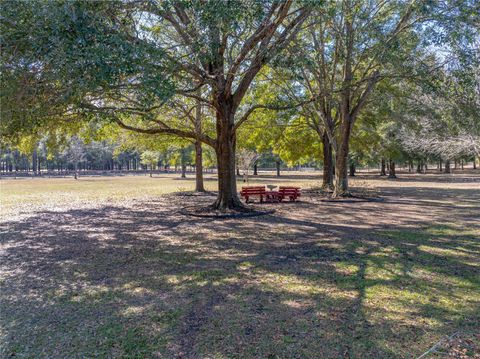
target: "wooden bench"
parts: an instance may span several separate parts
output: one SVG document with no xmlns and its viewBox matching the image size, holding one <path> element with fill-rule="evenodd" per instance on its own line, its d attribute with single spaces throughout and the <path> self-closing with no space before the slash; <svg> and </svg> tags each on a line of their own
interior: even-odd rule
<svg viewBox="0 0 480 359">
<path fill-rule="evenodd" d="M 301 188 L 299 187 L 294 187 L 280 186 L 279 189 L 279 200 L 281 201 L 287 198 L 289 198 L 290 201 L 294 201 L 301 196 Z"/>
<path fill-rule="evenodd" d="M 249 187 L 243 186 L 241 192 L 240 191 L 241 196 L 245 198 L 246 203 L 249 203 L 249 198 L 253 196 L 258 196 L 260 199 L 260 203 L 262 203 L 267 194 L 264 186 L 247 186 Z"/>
</svg>

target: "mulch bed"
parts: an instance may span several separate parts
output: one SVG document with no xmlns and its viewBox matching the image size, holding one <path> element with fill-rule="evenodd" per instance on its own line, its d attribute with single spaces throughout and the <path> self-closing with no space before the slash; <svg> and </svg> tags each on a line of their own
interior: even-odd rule
<svg viewBox="0 0 480 359">
<path fill-rule="evenodd" d="M 188 207 L 185 207 L 180 210 L 179 213 L 190 216 L 208 218 L 217 218 L 221 219 L 228 218 L 238 218 L 253 217 L 270 214 L 272 214 L 276 211 L 273 209 L 265 209 L 257 208 L 249 206 L 241 209 L 235 210 L 230 210 L 222 211 L 215 209 L 210 206 L 192 206 Z"/>
</svg>

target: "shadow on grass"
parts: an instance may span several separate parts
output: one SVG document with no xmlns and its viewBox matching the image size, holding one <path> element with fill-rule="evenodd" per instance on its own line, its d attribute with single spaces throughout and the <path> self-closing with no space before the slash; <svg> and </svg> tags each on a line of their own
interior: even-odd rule
<svg viewBox="0 0 480 359">
<path fill-rule="evenodd" d="M 377 173 L 367 173 L 363 172 L 354 178 L 365 180 L 387 180 L 391 182 L 403 183 L 414 182 L 420 183 L 424 182 L 443 183 L 480 183 L 480 178 L 478 175 L 480 172 L 479 170 L 466 170 L 464 171 L 455 171 L 455 173 L 448 174 L 437 172 L 431 172 L 424 174 L 412 173 L 414 172 L 397 171 L 397 178 L 391 179 L 385 176 L 381 176 Z"/>
<path fill-rule="evenodd" d="M 459 330 L 478 330 L 480 289 L 479 233 L 453 224 L 438 226 L 417 214 L 429 209 L 431 192 L 422 192 L 418 202 L 410 204 L 412 213 L 393 225 L 373 221 L 365 229 L 356 225 L 370 218 L 379 218 L 403 200 L 388 192 L 386 203 L 356 207 L 333 204 L 322 208 L 335 214 L 334 223 L 326 223 L 318 204 L 300 203 L 283 213 L 239 220 L 200 219 L 183 216 L 163 198 L 135 208 L 117 207 L 40 213 L 27 219 L 2 224 L 1 281 L 2 334 L 0 353 L 2 357 L 122 357 L 133 358 L 156 357 L 188 358 L 211 357 L 266 358 L 411 357 L 423 352 L 443 335 Z M 468 212 L 439 205 L 435 210 L 444 216 L 461 219 Z M 459 202 L 474 195 L 465 192 Z M 348 214 L 351 221 L 339 221 Z"/>
</svg>

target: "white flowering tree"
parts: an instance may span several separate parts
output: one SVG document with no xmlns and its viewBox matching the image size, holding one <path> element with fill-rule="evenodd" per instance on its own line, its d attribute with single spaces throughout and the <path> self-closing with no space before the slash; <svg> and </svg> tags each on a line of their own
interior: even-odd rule
<svg viewBox="0 0 480 359">
<path fill-rule="evenodd" d="M 248 182 L 249 171 L 258 160 L 260 157 L 256 152 L 248 149 L 240 149 L 236 154 L 237 160 L 237 164 L 238 168 L 242 171 L 244 180 L 244 182 Z"/>
</svg>

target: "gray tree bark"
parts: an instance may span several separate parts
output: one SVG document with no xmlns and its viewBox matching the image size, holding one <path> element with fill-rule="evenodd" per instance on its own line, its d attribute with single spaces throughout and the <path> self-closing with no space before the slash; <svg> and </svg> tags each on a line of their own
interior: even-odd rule
<svg viewBox="0 0 480 359">
<path fill-rule="evenodd" d="M 323 151 L 323 175 L 322 188 L 329 190 L 333 189 L 334 168 L 333 165 L 333 155 L 332 146 L 329 139 L 328 135 L 325 130 L 322 137 Z"/>
<path fill-rule="evenodd" d="M 396 174 L 395 162 L 391 159 L 389 161 L 389 174 L 388 178 L 395 178 L 397 177 Z"/>
</svg>

